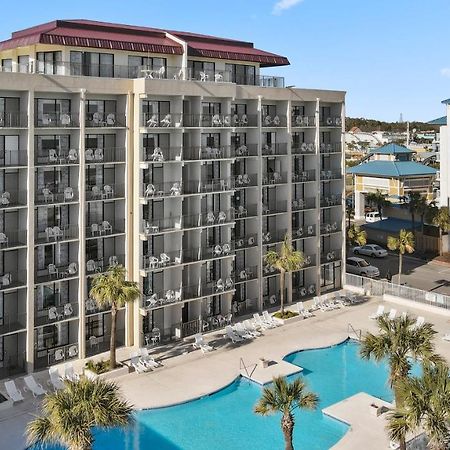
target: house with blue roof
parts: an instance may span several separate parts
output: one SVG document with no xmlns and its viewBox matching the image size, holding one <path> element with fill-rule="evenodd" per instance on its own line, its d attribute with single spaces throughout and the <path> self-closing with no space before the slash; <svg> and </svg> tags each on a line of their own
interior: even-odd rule
<svg viewBox="0 0 450 450">
<path fill-rule="evenodd" d="M 389 200 L 394 203 L 399 201 L 411 192 L 418 192 L 426 196 L 430 202 L 433 198 L 433 184 L 436 178 L 437 170 L 417 162 L 413 161 L 414 151 L 393 142 L 376 149 L 372 149 L 367 158 L 358 165 L 347 169 L 347 173 L 353 175 L 353 181 L 355 200 L 355 219 L 363 219 L 365 210 L 366 202 L 365 198 L 367 194 L 378 190 L 387 195 Z"/>
<path fill-rule="evenodd" d="M 449 178 L 450 168 L 450 158 L 449 154 L 450 150 L 450 133 L 449 129 L 450 119 L 450 98 L 442 101 L 446 109 L 446 115 L 443 117 L 434 121 L 435 123 L 440 125 L 440 191 L 439 206 L 450 206 L 450 182 Z"/>
</svg>

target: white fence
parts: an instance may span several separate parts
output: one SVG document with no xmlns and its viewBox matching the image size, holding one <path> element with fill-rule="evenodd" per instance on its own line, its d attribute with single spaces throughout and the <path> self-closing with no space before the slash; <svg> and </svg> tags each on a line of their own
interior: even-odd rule
<svg viewBox="0 0 450 450">
<path fill-rule="evenodd" d="M 346 285 L 358 288 L 371 295 L 377 296 L 381 296 L 385 294 L 406 299 L 415 302 L 450 310 L 450 296 L 442 294 L 426 291 L 392 283 L 385 280 L 376 280 L 352 274 L 346 274 Z"/>
</svg>

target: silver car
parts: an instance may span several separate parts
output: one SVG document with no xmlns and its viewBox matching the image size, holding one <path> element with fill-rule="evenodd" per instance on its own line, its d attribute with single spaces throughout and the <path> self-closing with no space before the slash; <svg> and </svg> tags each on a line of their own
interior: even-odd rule
<svg viewBox="0 0 450 450">
<path fill-rule="evenodd" d="M 358 275 L 372 278 L 380 276 L 380 272 L 378 268 L 369 264 L 367 261 L 362 258 L 356 257 L 350 257 L 346 259 L 346 271 L 349 273 Z"/>
<path fill-rule="evenodd" d="M 353 252 L 356 255 L 360 255 L 358 254 L 374 257 L 380 257 L 378 258 L 386 257 L 388 254 L 387 250 L 378 245 L 374 244 L 367 244 L 363 246 L 358 246 L 354 247 Z"/>
</svg>

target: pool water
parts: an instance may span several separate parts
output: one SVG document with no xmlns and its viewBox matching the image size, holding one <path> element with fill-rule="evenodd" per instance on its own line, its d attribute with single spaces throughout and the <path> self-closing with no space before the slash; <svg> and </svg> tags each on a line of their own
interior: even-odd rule
<svg viewBox="0 0 450 450">
<path fill-rule="evenodd" d="M 253 414 L 253 408 L 262 393 L 262 387 L 240 377 L 229 386 L 215 393 L 200 399 L 170 407 L 136 412 L 136 423 L 133 429 L 127 431 L 116 429 L 106 431 L 96 430 L 94 450 L 142 450 L 146 449 L 169 450 L 222 450 L 251 449 L 268 450 L 283 448 L 283 437 L 281 432 L 279 415 L 264 417 Z M 287 356 L 285 360 L 300 366 L 304 369 L 301 375 L 294 375 L 290 378 L 299 376 L 305 379 L 309 388 L 320 396 L 320 404 L 317 411 L 295 411 L 294 447 L 312 450 L 327 450 L 341 439 L 348 429 L 347 425 L 322 414 L 321 409 L 362 391 L 388 401 L 392 401 L 392 392 L 387 384 L 388 370 L 386 363 L 377 364 L 372 361 L 364 361 L 358 356 L 359 346 L 356 342 L 350 340 L 341 344 L 323 349 L 302 351 Z"/>
</svg>

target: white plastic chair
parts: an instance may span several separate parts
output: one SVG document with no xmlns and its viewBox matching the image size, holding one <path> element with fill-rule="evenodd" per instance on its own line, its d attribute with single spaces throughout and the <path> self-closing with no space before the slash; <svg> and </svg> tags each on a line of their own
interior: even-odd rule
<svg viewBox="0 0 450 450">
<path fill-rule="evenodd" d="M 7 246 L 8 244 L 8 238 L 5 233 L 0 233 L 0 246 L 4 245 Z"/>
<path fill-rule="evenodd" d="M 97 161 L 102 161 L 104 157 L 103 149 L 101 148 L 96 148 L 94 152 L 94 159 Z"/>
<path fill-rule="evenodd" d="M 60 390 L 65 388 L 64 382 L 62 381 L 58 371 L 58 367 L 50 367 L 48 371 L 49 373 L 49 379 L 47 382 L 48 385 L 53 387 L 54 391 Z"/>
<path fill-rule="evenodd" d="M 158 124 L 158 118 L 157 114 L 153 114 L 147 122 L 147 127 L 156 127 Z"/>
<path fill-rule="evenodd" d="M 73 308 L 71 304 L 70 303 L 66 303 L 64 306 L 64 316 L 67 317 L 72 316 L 73 314 Z"/>
<path fill-rule="evenodd" d="M 170 127 L 172 123 L 172 121 L 171 114 L 166 114 L 164 118 L 161 121 L 161 125 L 164 127 Z"/>
<path fill-rule="evenodd" d="M 28 375 L 23 378 L 26 388 L 23 389 L 26 390 L 30 390 L 34 398 L 36 398 L 40 396 L 45 395 L 47 392 L 42 386 L 41 384 L 37 383 L 33 375 Z"/>
<path fill-rule="evenodd" d="M 110 221 L 103 221 L 102 224 L 102 231 L 105 233 L 112 233 L 113 229 L 112 230 L 112 225 L 108 222 Z"/>
<path fill-rule="evenodd" d="M 91 190 L 92 197 L 97 199 L 100 198 L 101 198 L 101 191 L 99 187 L 100 186 L 93 186 Z"/>
<path fill-rule="evenodd" d="M 109 113 L 106 118 L 106 125 L 109 126 L 114 126 L 116 122 L 115 119 L 115 114 L 113 113 Z"/>
<path fill-rule="evenodd" d="M 94 159 L 94 150 L 92 149 L 86 149 L 85 154 L 85 161 L 93 161 Z"/>
<path fill-rule="evenodd" d="M 53 235 L 55 239 L 62 238 L 64 237 L 64 233 L 63 232 L 59 226 L 54 226 L 52 232 L 53 230 Z"/>
<path fill-rule="evenodd" d="M 7 381 L 4 383 L 6 391 L 8 395 L 14 403 L 25 400 L 24 399 L 23 395 L 21 392 L 17 387 L 13 379 L 9 381 Z"/>
</svg>

